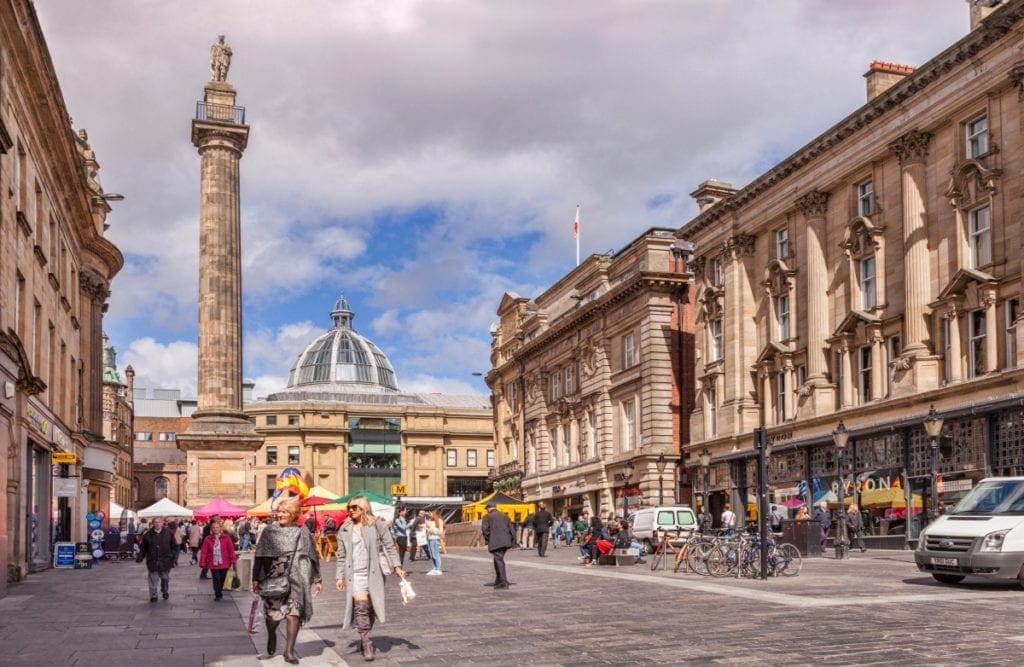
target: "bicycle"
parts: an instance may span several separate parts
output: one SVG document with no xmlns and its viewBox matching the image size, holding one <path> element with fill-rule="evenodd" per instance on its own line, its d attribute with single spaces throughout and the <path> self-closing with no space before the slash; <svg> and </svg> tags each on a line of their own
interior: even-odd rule
<svg viewBox="0 0 1024 667">
<path fill-rule="evenodd" d="M 683 545 L 677 555 L 673 571 L 678 573 L 682 567 L 684 572 L 688 570 L 706 577 L 710 574 L 707 568 L 706 556 L 716 545 L 715 538 L 694 532 L 690 536 Z"/>
<path fill-rule="evenodd" d="M 663 560 L 666 553 L 676 554 L 677 552 L 670 539 L 669 531 L 660 527 L 654 530 L 661 530 L 662 536 L 655 546 L 651 558 L 651 570 L 653 571 L 657 569 Z"/>
</svg>

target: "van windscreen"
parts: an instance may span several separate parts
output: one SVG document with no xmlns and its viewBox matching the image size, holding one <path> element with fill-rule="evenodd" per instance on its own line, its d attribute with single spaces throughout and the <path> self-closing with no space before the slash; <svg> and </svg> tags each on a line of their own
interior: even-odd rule
<svg viewBox="0 0 1024 667">
<path fill-rule="evenodd" d="M 1024 514 L 1024 480 L 988 480 L 980 483 L 965 496 L 950 514 L 956 515 L 983 515 Z"/>
</svg>

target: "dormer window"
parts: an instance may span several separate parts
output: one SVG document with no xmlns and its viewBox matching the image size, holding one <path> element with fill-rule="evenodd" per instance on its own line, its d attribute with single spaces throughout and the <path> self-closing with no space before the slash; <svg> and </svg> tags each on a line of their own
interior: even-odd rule
<svg viewBox="0 0 1024 667">
<path fill-rule="evenodd" d="M 966 157 L 969 159 L 974 159 L 988 152 L 988 122 L 987 115 L 983 114 L 965 123 Z"/>
</svg>

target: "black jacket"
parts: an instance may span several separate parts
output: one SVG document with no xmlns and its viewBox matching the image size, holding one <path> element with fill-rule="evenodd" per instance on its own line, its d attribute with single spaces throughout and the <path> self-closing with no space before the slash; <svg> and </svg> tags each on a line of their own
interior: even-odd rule
<svg viewBox="0 0 1024 667">
<path fill-rule="evenodd" d="M 136 562 L 140 562 L 145 558 L 147 567 L 150 572 L 161 572 L 168 571 L 175 565 L 173 556 L 175 544 L 172 531 L 165 527 L 158 533 L 151 529 L 143 536 Z"/>
<path fill-rule="evenodd" d="M 550 532 L 549 531 L 554 522 L 552 515 L 548 511 L 541 509 L 536 512 L 533 517 L 534 525 L 534 530 L 538 533 Z"/>
<path fill-rule="evenodd" d="M 495 510 L 488 512 L 481 522 L 481 530 L 489 551 L 496 551 L 513 547 L 517 542 L 511 523 L 505 514 Z"/>
</svg>

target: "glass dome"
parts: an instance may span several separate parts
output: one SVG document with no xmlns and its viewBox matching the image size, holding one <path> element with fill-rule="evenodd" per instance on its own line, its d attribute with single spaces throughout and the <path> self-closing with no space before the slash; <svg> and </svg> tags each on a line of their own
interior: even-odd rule
<svg viewBox="0 0 1024 667">
<path fill-rule="evenodd" d="M 373 393 L 398 391 L 394 370 L 386 356 L 373 342 L 358 334 L 352 327 L 354 313 L 343 295 L 338 298 L 330 314 L 333 324 L 330 330 L 313 341 L 298 357 L 289 375 L 288 388 L 307 388 L 318 391 L 332 391 Z"/>
</svg>

